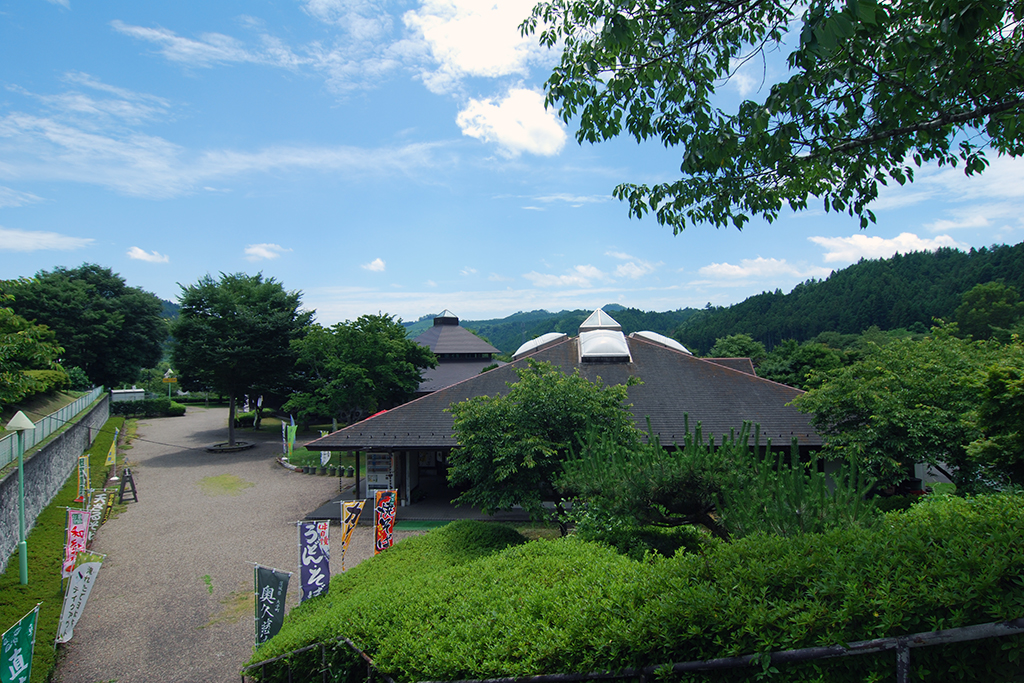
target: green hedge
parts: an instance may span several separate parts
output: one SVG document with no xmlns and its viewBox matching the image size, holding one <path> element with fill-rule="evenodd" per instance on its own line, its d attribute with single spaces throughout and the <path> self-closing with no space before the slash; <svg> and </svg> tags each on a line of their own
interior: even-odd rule
<svg viewBox="0 0 1024 683">
<path fill-rule="evenodd" d="M 75 468 L 60 491 L 37 518 L 34 527 L 27 536 L 29 579 L 28 585 L 20 585 L 20 566 L 17 553 L 12 555 L 4 572 L 0 577 L 0 631 L 6 630 L 41 601 L 32 670 L 31 683 L 42 683 L 50 678 L 56 663 L 54 645 L 63 597 L 61 589 L 61 565 L 63 556 L 66 507 L 81 507 L 73 502 L 77 496 L 78 472 Z M 104 424 L 89 450 L 90 476 L 94 486 L 99 487 L 105 480 L 110 468 L 104 465 L 116 429 L 123 427 L 124 418 L 112 417 Z"/>
<path fill-rule="evenodd" d="M 256 662 L 308 644 L 348 636 L 398 681 L 441 680 L 592 671 L 812 647 L 1024 617 L 1024 499 L 1003 495 L 968 499 L 941 497 L 924 501 L 907 511 L 887 513 L 876 528 L 849 529 L 785 538 L 756 534 L 732 543 L 709 544 L 702 553 L 634 561 L 605 546 L 570 537 L 556 541 L 537 541 L 460 562 L 439 562 L 466 540 L 451 536 L 455 525 L 409 540 L 333 580 L 329 594 L 294 608 L 280 634 L 258 651 Z M 913 650 L 912 680 L 1008 680 L 1023 673 L 1018 658 L 1024 639 L 1015 637 Z M 894 679 L 895 655 L 887 653 L 784 667 L 772 680 L 870 681 Z M 715 673 L 699 680 L 748 680 L 752 671 Z M 342 648 L 330 653 L 336 675 L 349 658 Z M 319 674 L 299 669 L 296 680 L 307 680 Z"/>
<path fill-rule="evenodd" d="M 167 398 L 157 398 L 132 401 L 119 401 L 111 403 L 111 414 L 128 417 L 136 416 L 145 417 L 180 416 L 185 414 L 186 407 Z"/>
</svg>

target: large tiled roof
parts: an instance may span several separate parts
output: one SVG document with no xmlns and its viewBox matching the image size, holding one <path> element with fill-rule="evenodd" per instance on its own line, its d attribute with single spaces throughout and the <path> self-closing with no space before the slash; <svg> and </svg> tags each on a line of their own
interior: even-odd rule
<svg viewBox="0 0 1024 683">
<path fill-rule="evenodd" d="M 468 330 L 458 325 L 436 325 L 430 328 L 414 339 L 416 343 L 428 347 L 436 354 L 447 354 L 480 353 L 497 354 L 501 351 Z"/>
<path fill-rule="evenodd" d="M 489 358 L 470 358 L 468 359 L 453 359 L 440 362 L 437 367 L 424 370 L 422 374 L 423 379 L 418 388 L 418 392 L 428 392 L 435 391 L 478 375 L 484 367 L 505 364 Z"/>
<path fill-rule="evenodd" d="M 553 345 L 524 358 L 445 388 L 316 440 L 308 446 L 312 450 L 392 450 L 445 449 L 457 446 L 452 431 L 453 418 L 445 410 L 450 404 L 481 395 L 500 395 L 508 392 L 507 383 L 517 381 L 516 369 L 526 367 L 529 359 L 548 361 L 568 373 L 579 367 L 581 375 L 591 380 L 601 378 L 604 384 L 625 384 L 630 377 L 638 377 L 644 383 L 628 388 L 629 398 L 638 427 L 646 432 L 646 418 L 650 418 L 652 428 L 665 444 L 682 441 L 684 434 L 684 415 L 688 414 L 691 428 L 701 421 L 705 438 L 739 429 L 745 421 L 759 423 L 763 436 L 771 438 L 774 445 L 788 445 L 794 435 L 803 446 L 820 446 L 821 439 L 811 425 L 810 417 L 787 404 L 802 391 L 638 338 L 629 339 L 631 363 L 579 363 L 578 339 L 572 338 Z"/>
</svg>

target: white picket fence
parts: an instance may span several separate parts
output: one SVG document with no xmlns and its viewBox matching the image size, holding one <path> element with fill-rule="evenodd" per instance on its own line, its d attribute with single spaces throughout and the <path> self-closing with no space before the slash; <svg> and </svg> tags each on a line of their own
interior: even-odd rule
<svg viewBox="0 0 1024 683">
<path fill-rule="evenodd" d="M 65 425 L 102 395 L 104 387 L 96 387 L 87 394 L 37 422 L 34 430 L 25 432 L 25 450 L 32 448 Z M 17 459 L 17 434 L 12 432 L 0 440 L 0 469 Z"/>
</svg>

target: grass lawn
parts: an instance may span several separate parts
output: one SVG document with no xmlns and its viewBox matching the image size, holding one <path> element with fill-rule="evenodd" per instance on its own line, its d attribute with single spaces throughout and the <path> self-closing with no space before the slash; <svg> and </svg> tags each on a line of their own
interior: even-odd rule
<svg viewBox="0 0 1024 683">
<path fill-rule="evenodd" d="M 50 392 L 44 395 L 38 395 L 24 401 L 17 405 L 5 407 L 0 413 L 0 436 L 7 434 L 3 428 L 19 410 L 23 412 L 35 423 L 50 414 L 73 402 L 87 392 L 62 392 Z"/>
<path fill-rule="evenodd" d="M 32 668 L 31 683 L 42 683 L 48 679 L 56 664 L 56 652 L 54 645 L 62 603 L 61 565 L 63 556 L 66 512 L 64 507 L 78 507 L 74 500 L 77 496 L 78 476 L 75 468 L 61 490 L 38 516 L 34 527 L 27 536 L 28 558 L 28 585 L 20 585 L 20 567 L 17 553 L 11 556 L 5 571 L 0 577 L 0 631 L 6 630 L 41 602 Z M 107 421 L 89 450 L 90 476 L 95 486 L 105 481 L 109 468 L 103 465 L 113 437 L 114 429 L 122 426 L 124 418 L 115 416 Z"/>
</svg>

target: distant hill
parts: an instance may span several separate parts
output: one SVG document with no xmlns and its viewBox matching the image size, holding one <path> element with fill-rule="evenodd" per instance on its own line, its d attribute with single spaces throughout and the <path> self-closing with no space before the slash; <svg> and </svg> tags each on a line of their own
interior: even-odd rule
<svg viewBox="0 0 1024 683">
<path fill-rule="evenodd" d="M 554 313 L 544 310 L 517 313 L 501 319 L 475 320 L 460 320 L 461 326 L 472 330 L 506 354 L 511 354 L 525 342 L 550 332 L 563 332 L 573 336 L 577 333 L 578 327 L 593 311 L 580 309 Z M 614 304 L 603 305 L 605 311 L 612 313 L 626 334 L 637 331 L 648 330 L 669 335 L 683 322 L 699 311 L 695 309 L 682 309 L 665 313 L 647 312 Z M 414 338 L 431 326 L 434 315 L 429 315 L 413 323 L 406 323 L 408 337 Z"/>
<path fill-rule="evenodd" d="M 686 308 L 663 313 L 647 312 L 614 304 L 603 306 L 622 326 L 625 334 L 646 329 L 676 338 L 697 355 L 706 354 L 719 338 L 745 332 L 771 349 L 788 338 L 802 343 L 826 331 L 857 335 L 874 325 L 883 331 L 902 329 L 925 333 L 935 318 L 951 320 L 964 292 L 979 284 L 1001 279 L 1024 295 L 1024 242 L 1013 246 L 999 245 L 965 252 L 949 248 L 858 262 L 822 280 L 807 280 L 785 295 L 781 290 L 759 294 L 727 307 Z M 551 312 L 537 309 L 498 319 L 460 321 L 462 326 L 473 330 L 508 355 L 514 352 L 522 343 L 548 332 L 564 332 L 572 336 L 592 310 Z M 432 325 L 433 314 L 407 325 L 409 337 L 416 337 Z"/>
<path fill-rule="evenodd" d="M 161 299 L 162 307 L 161 317 L 167 319 L 172 319 L 178 317 L 180 309 L 180 305 L 170 301 Z"/>
<path fill-rule="evenodd" d="M 695 353 L 706 353 L 719 338 L 744 332 L 770 349 L 788 338 L 802 343 L 826 331 L 857 335 L 873 325 L 883 330 L 905 329 L 922 332 L 930 328 L 935 318 L 951 320 L 964 292 L 979 284 L 1001 279 L 1024 294 L 1024 242 L 1013 246 L 999 245 L 966 252 L 943 247 L 933 252 L 916 252 L 887 259 L 863 260 L 822 280 L 810 280 L 795 287 L 789 294 L 765 292 L 728 307 L 707 308 L 690 317 L 678 327 L 673 335 Z"/>
</svg>

